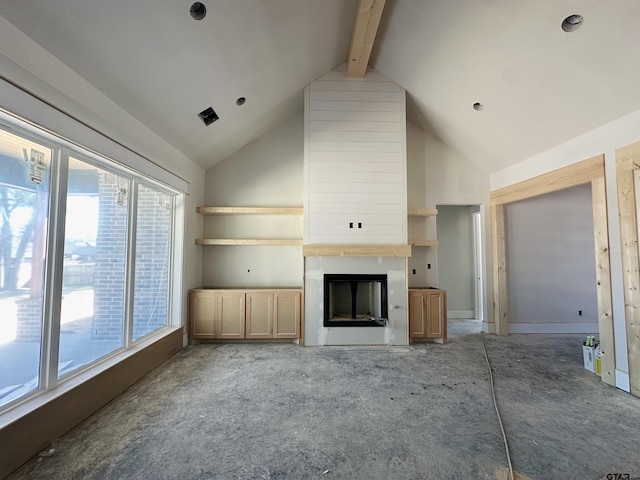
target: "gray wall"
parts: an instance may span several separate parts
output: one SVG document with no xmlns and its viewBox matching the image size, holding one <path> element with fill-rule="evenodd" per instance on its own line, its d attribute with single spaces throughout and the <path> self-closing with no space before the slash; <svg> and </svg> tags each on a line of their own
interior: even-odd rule
<svg viewBox="0 0 640 480">
<path fill-rule="evenodd" d="M 437 248 L 438 268 L 438 287 L 447 290 L 447 310 L 450 318 L 473 318 L 475 303 L 475 281 L 473 230 L 472 208 L 468 206 L 438 205 L 437 226 L 437 235 L 439 244 Z"/>
<path fill-rule="evenodd" d="M 506 208 L 506 220 L 507 266 L 509 273 L 508 300 L 509 332 L 517 333 L 597 333 L 597 307 L 591 188 L 589 183 L 561 191 L 510 204 Z"/>
</svg>

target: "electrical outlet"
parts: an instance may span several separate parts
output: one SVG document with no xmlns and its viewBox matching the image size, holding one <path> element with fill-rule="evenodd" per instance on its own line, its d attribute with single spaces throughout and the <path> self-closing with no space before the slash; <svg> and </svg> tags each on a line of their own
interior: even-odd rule
<svg viewBox="0 0 640 480">
<path fill-rule="evenodd" d="M 414 274 L 416 274 L 416 269 L 412 269 L 412 274 L 416 275 Z"/>
<path fill-rule="evenodd" d="M 431 263 L 427 264 L 427 269 L 431 269 L 431 264 L 429 264 Z"/>
<path fill-rule="evenodd" d="M 578 313 L 579 316 L 582 316 L 582 310 L 579 310 Z"/>
</svg>

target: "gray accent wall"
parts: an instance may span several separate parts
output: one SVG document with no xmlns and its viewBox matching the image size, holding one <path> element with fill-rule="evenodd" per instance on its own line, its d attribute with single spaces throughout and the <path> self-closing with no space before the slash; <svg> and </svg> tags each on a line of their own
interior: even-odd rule
<svg viewBox="0 0 640 480">
<path fill-rule="evenodd" d="M 472 318 L 475 306 L 475 281 L 472 207 L 467 206 L 445 205 L 438 205 L 437 226 L 437 235 L 439 244 L 437 248 L 438 266 L 438 287 L 447 291 L 447 307 L 450 318 Z"/>
<path fill-rule="evenodd" d="M 508 302 L 509 332 L 514 333 L 598 333 L 594 243 L 591 188 L 590 183 L 510 204 L 506 208 L 507 267 L 509 272 Z"/>
</svg>

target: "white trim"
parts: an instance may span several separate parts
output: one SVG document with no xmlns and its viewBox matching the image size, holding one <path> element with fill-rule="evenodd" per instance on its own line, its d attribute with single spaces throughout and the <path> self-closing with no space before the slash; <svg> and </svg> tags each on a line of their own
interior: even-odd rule
<svg viewBox="0 0 640 480">
<path fill-rule="evenodd" d="M 43 128 L 55 137 L 54 141 L 72 149 L 83 147 L 124 165 L 142 174 L 165 184 L 182 192 L 188 193 L 189 183 L 185 180 L 123 146 L 34 97 L 5 81 L 0 79 L 0 118 L 12 123 L 23 120 L 20 126 L 41 136 L 44 134 L 37 128 Z"/>
<path fill-rule="evenodd" d="M 53 161 L 50 171 L 52 179 L 49 192 L 50 209 L 48 217 L 49 227 L 47 236 L 46 255 L 46 276 L 44 285 L 46 289 L 43 299 L 43 332 L 41 342 L 41 370 L 40 375 L 41 381 L 40 388 L 49 390 L 55 388 L 60 381 L 59 369 L 60 363 L 60 351 L 61 315 L 64 263 L 65 225 L 68 188 L 68 173 L 69 151 L 64 148 L 57 148 L 57 162 Z"/>
<path fill-rule="evenodd" d="M 478 204 L 478 211 L 472 211 L 471 213 L 473 228 L 473 240 L 474 262 L 474 294 L 475 298 L 474 311 L 474 318 L 484 320 L 484 300 L 483 251 L 482 226 L 483 222 L 481 210 Z"/>
<path fill-rule="evenodd" d="M 127 221 L 127 242 L 125 283 L 126 289 L 124 299 L 124 324 L 123 329 L 124 343 L 123 341 L 124 348 L 130 348 L 134 341 L 133 335 L 134 327 L 134 318 L 135 278 L 137 238 L 138 192 L 139 183 L 129 180 L 127 199 L 128 214 Z"/>
<path fill-rule="evenodd" d="M 630 394 L 630 384 L 629 373 L 616 369 L 615 372 L 615 383 L 616 387 Z"/>
<path fill-rule="evenodd" d="M 184 256 L 185 220 L 186 199 L 184 194 L 178 194 L 173 197 L 172 234 L 172 245 L 170 271 L 171 272 L 169 297 L 170 301 L 169 318 L 169 325 L 183 327 L 186 335 L 187 332 L 187 308 L 182 309 L 183 301 L 182 293 L 183 291 L 183 278 Z"/>
<path fill-rule="evenodd" d="M 509 333 L 518 334 L 597 334 L 599 331 L 599 327 L 597 323 L 509 323 L 508 327 Z"/>
<path fill-rule="evenodd" d="M 447 317 L 451 319 L 474 319 L 476 318 L 474 310 L 449 310 L 448 308 L 447 313 Z"/>
</svg>

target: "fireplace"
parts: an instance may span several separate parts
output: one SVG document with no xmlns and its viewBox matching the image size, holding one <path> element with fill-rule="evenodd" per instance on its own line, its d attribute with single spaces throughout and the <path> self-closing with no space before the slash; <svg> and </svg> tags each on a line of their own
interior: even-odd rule
<svg viewBox="0 0 640 480">
<path fill-rule="evenodd" d="M 371 274 L 324 274 L 324 327 L 386 327 L 388 322 L 387 281 L 387 275 Z"/>
</svg>

